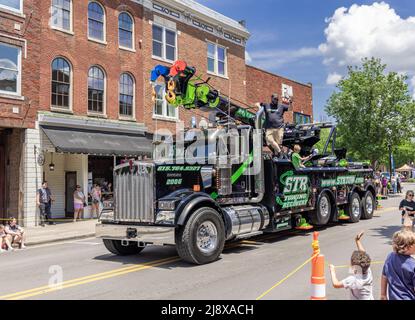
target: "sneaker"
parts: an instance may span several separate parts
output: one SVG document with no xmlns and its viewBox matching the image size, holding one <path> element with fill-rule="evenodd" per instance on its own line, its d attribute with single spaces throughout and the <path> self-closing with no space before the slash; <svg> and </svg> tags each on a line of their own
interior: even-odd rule
<svg viewBox="0 0 415 320">
<path fill-rule="evenodd" d="M 20 249 L 25 249 L 26 247 L 24 244 L 20 246 Z"/>
<path fill-rule="evenodd" d="M 10 248 L 7 249 L 8 252 L 10 252 L 14 251 L 14 249 L 10 247 Z"/>
<path fill-rule="evenodd" d="M 3 253 L 7 251 L 3 249 L 0 249 L 0 253 Z"/>
</svg>

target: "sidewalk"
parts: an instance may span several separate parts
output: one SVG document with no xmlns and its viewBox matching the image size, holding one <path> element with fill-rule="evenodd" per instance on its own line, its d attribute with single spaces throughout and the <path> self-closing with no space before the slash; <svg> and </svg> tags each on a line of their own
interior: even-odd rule
<svg viewBox="0 0 415 320">
<path fill-rule="evenodd" d="M 95 225 L 97 224 L 97 220 L 88 220 L 74 223 L 72 222 L 65 222 L 59 223 L 55 225 L 47 225 L 44 227 L 35 227 L 25 228 L 26 234 L 26 245 L 30 246 L 49 243 L 54 242 L 86 238 L 95 236 Z"/>
</svg>

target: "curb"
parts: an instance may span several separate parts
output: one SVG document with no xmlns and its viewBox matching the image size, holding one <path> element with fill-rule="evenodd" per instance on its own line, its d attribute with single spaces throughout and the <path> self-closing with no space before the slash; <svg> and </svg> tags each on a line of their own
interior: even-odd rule
<svg viewBox="0 0 415 320">
<path fill-rule="evenodd" d="M 76 240 L 90 238 L 95 237 L 96 234 L 95 233 L 91 233 L 89 234 L 85 234 L 76 236 L 72 236 L 47 240 L 30 241 L 30 240 L 25 242 L 25 245 L 29 247 L 29 246 L 33 246 L 45 244 L 54 243 L 72 240 Z"/>
</svg>

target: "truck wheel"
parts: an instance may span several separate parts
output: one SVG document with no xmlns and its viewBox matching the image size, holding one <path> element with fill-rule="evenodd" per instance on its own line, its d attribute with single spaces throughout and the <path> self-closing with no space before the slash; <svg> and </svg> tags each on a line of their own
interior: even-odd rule
<svg viewBox="0 0 415 320">
<path fill-rule="evenodd" d="M 331 216 L 332 208 L 331 201 L 329 196 L 326 192 L 321 194 L 320 195 L 317 202 L 317 206 L 315 211 L 311 213 L 310 217 L 313 225 L 321 226 L 326 225 L 329 221 Z"/>
<path fill-rule="evenodd" d="M 201 265 L 210 263 L 218 259 L 223 250 L 225 242 L 225 228 L 224 223 L 217 211 L 209 207 L 205 207 L 197 210 L 188 220 L 185 226 L 181 227 L 176 234 L 176 242 L 177 250 L 181 258 L 186 261 L 195 264 Z"/>
<path fill-rule="evenodd" d="M 345 210 L 346 214 L 350 216 L 350 218 L 349 222 L 354 223 L 356 223 L 360 221 L 362 214 L 362 209 L 360 195 L 354 192 L 350 197 L 350 201 L 346 206 Z"/>
<path fill-rule="evenodd" d="M 138 247 L 138 243 L 136 242 L 130 242 L 128 246 L 123 246 L 120 240 L 116 240 L 104 239 L 103 242 L 108 251 L 116 255 L 124 256 L 129 255 L 137 254 L 141 252 L 144 248 L 145 247 Z"/>
<path fill-rule="evenodd" d="M 368 220 L 373 218 L 374 210 L 375 212 L 376 201 L 374 196 L 371 191 L 367 191 L 362 201 L 362 205 L 363 209 L 361 218 L 364 219 Z"/>
</svg>

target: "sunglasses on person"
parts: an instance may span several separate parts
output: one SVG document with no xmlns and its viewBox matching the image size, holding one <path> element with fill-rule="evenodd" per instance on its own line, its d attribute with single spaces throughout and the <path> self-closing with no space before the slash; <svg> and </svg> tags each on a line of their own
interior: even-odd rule
<svg viewBox="0 0 415 320">
<path fill-rule="evenodd" d="M 408 194 L 408 197 L 414 197 L 414 194 Z"/>
</svg>

